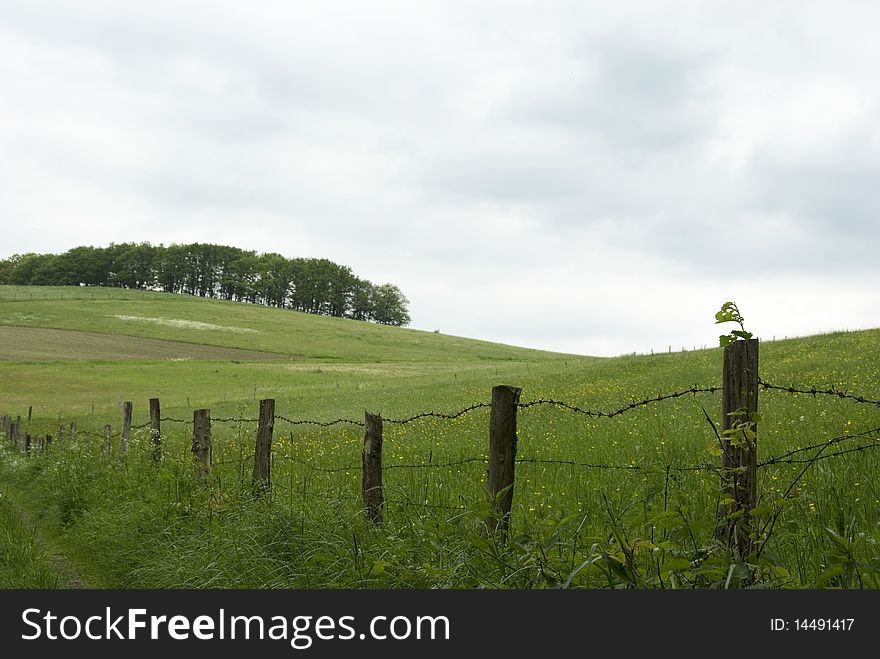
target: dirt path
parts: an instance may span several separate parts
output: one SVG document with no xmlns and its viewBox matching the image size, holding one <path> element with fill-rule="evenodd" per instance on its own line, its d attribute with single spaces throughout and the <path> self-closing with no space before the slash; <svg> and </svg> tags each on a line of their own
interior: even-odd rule
<svg viewBox="0 0 880 659">
<path fill-rule="evenodd" d="M 88 587 L 82 574 L 78 572 L 55 544 L 49 540 L 34 521 L 27 509 L 20 504 L 18 500 L 13 500 L 13 504 L 18 513 L 24 527 L 32 532 L 36 541 L 45 551 L 48 557 L 60 579 L 60 587 L 66 589 L 84 589 Z"/>
</svg>

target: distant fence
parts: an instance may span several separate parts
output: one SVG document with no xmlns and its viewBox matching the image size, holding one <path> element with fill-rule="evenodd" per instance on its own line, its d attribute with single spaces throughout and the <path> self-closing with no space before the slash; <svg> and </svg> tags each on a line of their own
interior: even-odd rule
<svg viewBox="0 0 880 659">
<path fill-rule="evenodd" d="M 251 484 L 253 496 L 258 499 L 271 491 L 272 446 L 275 422 L 326 427 L 345 424 L 365 429 L 361 465 L 324 468 L 290 457 L 322 473 L 361 471 L 363 504 L 368 517 L 376 524 L 382 524 L 384 503 L 383 472 L 390 469 L 419 469 L 449 467 L 481 462 L 487 465 L 486 487 L 493 511 L 485 520 L 488 529 L 506 538 L 513 504 L 516 464 L 553 464 L 605 470 L 660 471 L 670 472 L 709 471 L 719 475 L 723 505 L 719 506 L 716 537 L 742 557 L 762 551 L 767 538 L 758 546 L 758 539 L 767 531 L 772 532 L 778 510 L 758 533 L 751 512 L 757 505 L 757 469 L 776 464 L 801 464 L 805 466 L 783 496 L 787 496 L 810 467 L 818 461 L 880 447 L 879 441 L 833 450 L 844 442 L 880 436 L 880 426 L 857 434 L 840 435 L 757 462 L 757 411 L 759 390 L 770 390 L 797 395 L 830 396 L 880 408 L 880 401 L 833 388 L 780 386 L 759 379 L 757 339 L 732 343 L 724 349 L 721 386 L 693 387 L 623 404 L 611 410 L 592 410 L 551 398 L 520 402 L 521 388 L 505 385 L 494 386 L 489 403 L 479 402 L 452 413 L 429 411 L 402 418 L 385 418 L 367 411 L 363 420 L 340 418 L 328 421 L 290 418 L 276 413 L 274 399 L 260 400 L 258 418 L 212 417 L 208 409 L 194 410 L 192 421 L 162 416 L 158 398 L 149 399 L 150 422 L 132 427 L 132 402 L 124 402 L 117 454 L 121 458 L 125 456 L 133 429 L 149 429 L 151 454 L 156 463 L 162 462 L 162 423 L 192 424 L 192 452 L 200 479 L 208 481 L 213 468 L 212 425 L 218 423 L 257 423 Z M 721 448 L 720 464 L 666 465 L 664 469 L 636 464 L 595 464 L 564 460 L 517 457 L 517 411 L 545 405 L 588 417 L 611 419 L 639 408 L 697 394 L 711 394 L 722 393 L 722 424 L 720 431 L 707 415 Z M 488 457 L 472 457 L 443 463 L 382 465 L 383 425 L 406 425 L 424 419 L 454 420 L 478 409 L 489 409 Z M 57 438 L 48 434 L 37 438 L 21 431 L 21 417 L 0 417 L 0 429 L 23 454 L 47 450 L 58 438 L 76 442 L 78 434 L 76 422 L 59 427 Z M 111 458 L 111 426 L 104 425 L 102 455 L 105 461 Z M 427 507 L 448 508 L 425 503 Z"/>
</svg>

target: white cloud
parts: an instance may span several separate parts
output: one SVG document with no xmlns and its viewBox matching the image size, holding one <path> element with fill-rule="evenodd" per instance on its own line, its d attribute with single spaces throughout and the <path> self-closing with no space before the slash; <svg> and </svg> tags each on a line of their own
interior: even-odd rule
<svg viewBox="0 0 880 659">
<path fill-rule="evenodd" d="M 0 68 L 6 101 L 0 108 L 1 258 L 19 251 L 61 251 L 82 243 L 212 241 L 294 256 L 330 257 L 372 280 L 397 282 L 410 298 L 416 327 L 593 355 L 691 346 L 714 342 L 712 315 L 723 300 L 736 299 L 762 336 L 880 325 L 880 306 L 871 283 L 879 270 L 873 248 L 879 241 L 878 202 L 880 51 L 873 33 L 880 8 L 864 2 L 671 2 L 277 2 L 254 4 L 184 0 L 171 4 L 37 0 L 0 7 Z"/>
</svg>

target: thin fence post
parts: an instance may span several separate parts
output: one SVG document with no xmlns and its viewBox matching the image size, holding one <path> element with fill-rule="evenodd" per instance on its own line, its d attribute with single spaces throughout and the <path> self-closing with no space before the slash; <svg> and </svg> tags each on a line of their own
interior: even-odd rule
<svg viewBox="0 0 880 659">
<path fill-rule="evenodd" d="M 76 444 L 77 434 L 77 426 L 76 422 L 71 422 L 70 427 L 70 440 L 71 444 Z"/>
<path fill-rule="evenodd" d="M 131 435 L 132 413 L 132 402 L 128 401 L 123 403 L 123 415 L 121 435 L 118 450 L 119 457 L 122 457 L 126 454 Z"/>
<path fill-rule="evenodd" d="M 492 388 L 489 433 L 489 454 L 487 487 L 493 508 L 493 514 L 486 521 L 489 532 L 499 531 L 506 539 L 513 496 L 515 460 L 517 448 L 517 436 L 516 432 L 517 410 L 521 389 L 512 386 L 500 385 Z"/>
<path fill-rule="evenodd" d="M 43 443 L 41 447 L 43 451 L 44 450 L 47 450 L 52 443 L 53 439 L 52 435 L 48 434 L 47 434 Z"/>
<path fill-rule="evenodd" d="M 260 401 L 258 428 L 255 447 L 254 464 L 252 479 L 252 491 L 255 498 L 268 493 L 271 487 L 270 469 L 271 455 L 271 447 L 274 425 L 275 399 L 265 399 Z"/>
<path fill-rule="evenodd" d="M 381 415 L 365 412 L 364 441 L 362 460 L 363 467 L 362 474 L 362 484 L 364 505 L 369 519 L 375 524 L 380 525 L 383 520 L 384 495 L 382 481 L 382 457 L 383 423 Z"/>
<path fill-rule="evenodd" d="M 24 452 L 24 447 L 22 443 L 21 432 L 21 416 L 19 415 L 16 419 L 13 429 L 13 434 L 15 442 L 16 447 L 20 452 Z"/>
<path fill-rule="evenodd" d="M 722 504 L 719 509 L 718 538 L 738 554 L 739 558 L 744 560 L 754 552 L 756 537 L 755 521 L 750 514 L 757 504 L 757 418 L 759 381 L 758 362 L 758 339 L 731 342 L 725 347 L 723 357 L 722 432 Z"/>
<path fill-rule="evenodd" d="M 103 430 L 103 434 L 102 457 L 105 462 L 109 460 L 111 453 L 111 424 L 105 424 Z"/>
<path fill-rule="evenodd" d="M 161 461 L 162 454 L 161 439 L 161 425 L 160 402 L 159 398 L 149 398 L 152 452 L 153 460 L 157 463 Z"/>
<path fill-rule="evenodd" d="M 198 464 L 198 476 L 200 480 L 207 482 L 211 475 L 212 461 L 211 426 L 210 410 L 206 409 L 194 410 L 193 417 L 193 438 L 191 450 Z"/>
<path fill-rule="evenodd" d="M 25 450 L 24 452 L 29 455 L 31 451 L 31 436 L 29 433 L 25 433 L 25 439 L 24 446 Z"/>
</svg>

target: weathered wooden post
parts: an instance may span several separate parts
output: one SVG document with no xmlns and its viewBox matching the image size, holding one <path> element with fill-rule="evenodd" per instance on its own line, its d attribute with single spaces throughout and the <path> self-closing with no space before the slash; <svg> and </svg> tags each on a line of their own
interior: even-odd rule
<svg viewBox="0 0 880 659">
<path fill-rule="evenodd" d="M 506 540 L 513 495 L 515 459 L 517 447 L 516 421 L 517 410 L 521 389 L 512 386 L 500 385 L 493 387 L 491 403 L 489 431 L 489 452 L 487 488 L 495 513 L 486 520 L 490 532 L 499 531 Z"/>
<path fill-rule="evenodd" d="M 77 426 L 76 422 L 71 422 L 70 427 L 70 438 L 71 444 L 75 445 L 77 437 Z"/>
<path fill-rule="evenodd" d="M 375 524 L 380 525 L 383 520 L 384 493 L 382 483 L 382 457 L 383 421 L 381 415 L 365 412 L 364 446 L 362 457 L 362 484 L 364 505 L 369 519 Z"/>
<path fill-rule="evenodd" d="M 275 399 L 265 399 L 260 401 L 258 427 L 255 447 L 254 464 L 252 479 L 252 489 L 254 497 L 258 497 L 269 492 L 271 487 L 270 466 L 272 436 L 273 438 Z"/>
<path fill-rule="evenodd" d="M 734 551 L 742 561 L 754 552 L 756 528 L 751 512 L 757 505 L 757 416 L 759 383 L 758 360 L 758 339 L 736 340 L 725 347 L 723 355 L 722 436 L 722 495 L 723 505 L 719 509 L 718 538 Z"/>
<path fill-rule="evenodd" d="M 105 424 L 103 430 L 103 436 L 102 455 L 105 462 L 110 459 L 111 451 L 111 424 Z"/>
<path fill-rule="evenodd" d="M 53 439 L 52 435 L 48 434 L 47 434 L 42 444 L 41 445 L 41 450 L 47 450 L 52 443 Z"/>
<path fill-rule="evenodd" d="M 153 460 L 157 463 L 161 461 L 161 456 L 162 452 L 161 445 L 161 425 L 160 402 L 158 398 L 151 398 L 149 401 L 151 432 L 151 440 Z"/>
<path fill-rule="evenodd" d="M 29 433 L 25 433 L 25 437 L 24 446 L 25 451 L 24 452 L 29 455 L 31 451 L 31 442 L 32 444 L 31 436 Z"/>
<path fill-rule="evenodd" d="M 122 428 L 118 450 L 118 454 L 121 458 L 126 454 L 131 435 L 132 413 L 132 402 L 128 401 L 123 403 L 123 411 Z"/>
<path fill-rule="evenodd" d="M 211 475 L 212 461 L 211 427 L 210 410 L 206 409 L 200 409 L 193 412 L 193 431 L 192 452 L 198 464 L 198 477 L 203 481 L 207 482 Z"/>
</svg>

